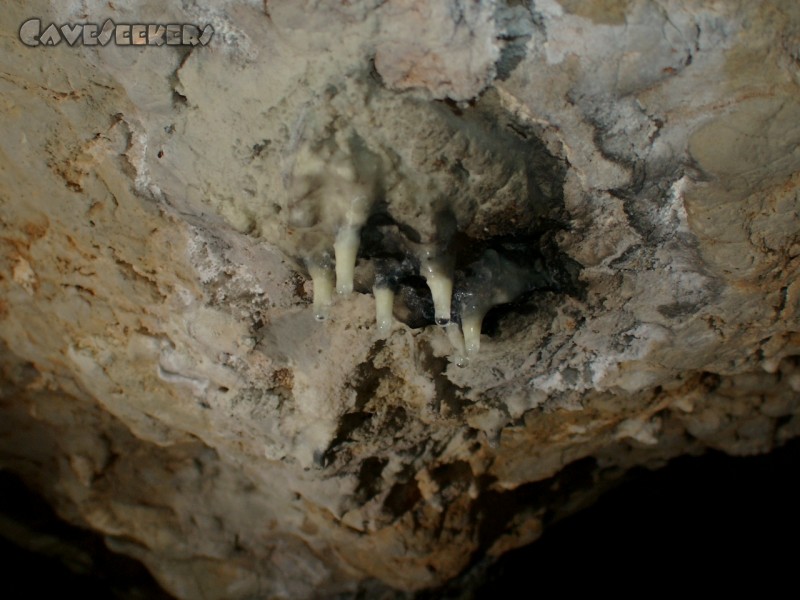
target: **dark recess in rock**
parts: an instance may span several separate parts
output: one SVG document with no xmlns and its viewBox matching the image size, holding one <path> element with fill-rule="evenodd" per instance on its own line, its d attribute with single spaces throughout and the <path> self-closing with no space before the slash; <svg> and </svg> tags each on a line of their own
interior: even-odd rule
<svg viewBox="0 0 800 600">
<path fill-rule="evenodd" d="M 174 598 L 161 588 L 141 563 L 129 557 L 115 553 L 107 548 L 101 535 L 93 531 L 72 526 L 60 519 L 43 499 L 33 492 L 16 476 L 7 472 L 0 472 L 0 559 L 3 563 L 4 587 L 3 596 L 9 600 L 71 596 L 89 600 L 170 600 Z"/>
</svg>

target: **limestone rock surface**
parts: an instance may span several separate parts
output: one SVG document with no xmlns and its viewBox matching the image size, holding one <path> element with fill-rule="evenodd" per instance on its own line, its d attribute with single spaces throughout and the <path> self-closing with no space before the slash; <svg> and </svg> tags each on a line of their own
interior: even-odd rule
<svg viewBox="0 0 800 600">
<path fill-rule="evenodd" d="M 7 1 L 0 17 L 0 342 L 0 467 L 20 474 L 69 521 L 102 532 L 111 548 L 140 559 L 169 592 L 181 598 L 312 598 L 391 588 L 408 592 L 433 587 L 537 537 L 550 520 L 583 506 L 598 485 L 636 465 L 655 466 L 674 456 L 714 448 L 738 455 L 765 452 L 800 433 L 800 7 L 794 0 L 762 2 L 509 0 L 199 1 L 34 1 Z M 214 28 L 210 43 L 196 46 L 24 45 L 17 32 L 31 17 L 49 23 L 191 23 Z M 346 244 L 355 241 L 352 294 L 332 292 L 325 321 L 316 320 L 312 302 L 334 270 L 341 282 Z M 452 281 L 452 324 L 437 325 L 429 266 Z M 383 277 L 394 287 L 393 322 L 386 332 L 376 326 L 374 290 Z M 462 341 L 471 302 L 488 309 L 466 367 Z"/>
</svg>

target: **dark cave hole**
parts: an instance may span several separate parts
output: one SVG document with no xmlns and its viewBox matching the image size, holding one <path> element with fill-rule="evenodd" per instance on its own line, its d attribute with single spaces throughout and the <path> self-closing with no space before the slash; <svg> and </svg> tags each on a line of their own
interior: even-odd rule
<svg viewBox="0 0 800 600">
<path fill-rule="evenodd" d="M 493 337 L 498 331 L 498 323 L 510 314 L 529 314 L 538 310 L 543 291 L 583 298 L 586 289 L 579 279 L 581 265 L 560 251 L 552 240 L 554 232 L 565 228 L 557 222 L 548 221 L 543 232 L 496 236 L 485 239 L 474 239 L 460 231 L 455 234 L 449 249 L 455 258 L 454 271 L 453 320 L 459 322 L 458 308 L 459 290 L 470 276 L 473 264 L 489 249 L 515 264 L 532 268 L 537 274 L 532 280 L 528 290 L 511 302 L 500 305 L 490 310 L 482 332 Z M 393 272 L 389 283 L 396 293 L 395 317 L 414 330 L 435 324 L 433 300 L 425 278 L 419 274 L 419 263 L 397 242 L 387 241 L 381 230 L 392 220 L 388 214 L 380 214 L 369 220 L 363 230 L 359 258 L 379 265 L 391 265 Z M 362 281 L 356 283 L 356 290 L 362 293 L 371 293 L 371 285 Z"/>
<path fill-rule="evenodd" d="M 540 540 L 507 553 L 495 562 L 485 560 L 474 563 L 472 570 L 441 588 L 419 592 L 415 600 L 515 598 L 528 597 L 532 582 L 541 591 L 578 592 L 618 592 L 625 581 L 635 586 L 642 582 L 663 591 L 712 590 L 717 594 L 752 586 L 763 594 L 782 593 L 794 587 L 796 555 L 791 544 L 800 533 L 800 489 L 796 485 L 796 475 L 800 466 L 800 439 L 795 439 L 763 456 L 733 457 L 717 451 L 674 459 L 659 471 L 636 467 L 614 482 L 592 505 L 564 518 L 551 511 L 545 514 L 545 528 Z M 500 531 L 512 511 L 543 504 L 539 494 L 562 493 L 565 502 L 571 488 L 559 484 L 554 490 L 532 484 L 506 499 L 490 498 L 480 503 L 490 520 L 481 529 Z M 575 485 L 589 484 L 578 468 Z"/>
<path fill-rule="evenodd" d="M 361 506 L 377 495 L 382 490 L 382 474 L 384 469 L 388 463 L 388 459 L 382 459 L 374 456 L 366 458 L 361 464 L 358 476 L 358 484 L 355 493 L 356 502 Z"/>
<path fill-rule="evenodd" d="M 102 534 L 70 525 L 60 519 L 42 498 L 30 490 L 20 478 L 8 471 L 0 471 L 0 555 L 3 564 L 4 586 L 3 597 L 11 600 L 26 598 L 49 598 L 73 596 L 88 600 L 172 600 L 173 596 L 165 592 L 141 563 L 134 559 L 108 550 Z"/>
<path fill-rule="evenodd" d="M 556 241 L 556 233 L 569 228 L 569 219 L 564 206 L 563 190 L 567 166 L 566 161 L 551 154 L 533 126 L 518 119 L 504 110 L 495 94 L 487 94 L 472 103 L 436 102 L 443 120 L 452 122 L 454 128 L 478 131 L 487 140 L 486 153 L 493 154 L 499 147 L 525 157 L 522 177 L 527 183 L 527 197 L 504 207 L 492 216 L 483 215 L 481 224 L 458 230 L 455 216 L 448 208 L 440 209 L 434 218 L 436 229 L 446 240 L 447 253 L 454 262 L 454 289 L 451 319 L 460 322 L 460 306 L 459 291 L 469 279 L 472 266 L 488 251 L 494 251 L 503 259 L 535 273 L 527 287 L 514 301 L 495 307 L 488 316 L 483 333 L 494 337 L 500 332 L 499 323 L 513 314 L 529 314 L 541 309 L 542 302 L 553 302 L 554 295 L 542 296 L 543 291 L 582 298 L 585 290 L 579 278 L 582 266 L 561 251 Z M 355 290 L 361 293 L 371 293 L 375 280 L 395 289 L 395 318 L 414 329 L 435 324 L 433 301 L 414 249 L 422 238 L 414 228 L 393 218 L 387 198 L 380 198 L 361 231 Z M 472 176 L 459 158 L 443 156 L 433 161 L 461 175 L 466 182 Z"/>
<path fill-rule="evenodd" d="M 587 509 L 550 524 L 538 541 L 505 554 L 496 563 L 475 564 L 469 573 L 443 587 L 409 595 L 379 587 L 372 590 L 382 598 L 428 600 L 448 599 L 479 600 L 497 597 L 528 597 L 533 582 L 538 590 L 585 591 L 618 590 L 622 582 L 634 583 L 650 576 L 650 584 L 668 590 L 713 589 L 719 593 L 752 584 L 765 593 L 793 588 L 796 557 L 791 545 L 800 532 L 800 489 L 794 484 L 800 464 L 800 440 L 796 439 L 765 456 L 735 457 L 712 451 L 702 456 L 677 458 L 658 471 L 635 468 Z M 6 527 L 0 528 L 0 545 L 6 578 L 4 596 L 11 599 L 62 595 L 121 600 L 168 599 L 173 597 L 162 591 L 140 563 L 108 551 L 100 535 L 63 523 L 39 496 L 29 491 L 16 475 L 0 471 L 0 523 L 22 524 L 30 539 L 11 538 Z M 486 545 L 517 510 L 541 504 L 542 494 L 556 494 L 548 500 L 567 499 L 571 486 L 590 485 L 592 462 L 579 463 L 559 486 L 532 484 L 506 498 L 489 496 L 479 504 Z M 384 511 L 399 518 L 421 499 L 417 483 L 410 475 L 408 481 L 396 483 L 385 500 Z M 73 560 L 72 569 L 65 565 L 63 553 L 57 557 L 26 549 L 39 534 L 63 540 L 62 548 L 77 548 L 91 558 L 91 562 Z M 375 459 L 363 467 L 367 487 L 383 467 Z M 449 467 L 440 474 L 447 481 L 452 479 Z M 371 598 L 367 585 L 367 593 L 348 597 Z"/>
</svg>

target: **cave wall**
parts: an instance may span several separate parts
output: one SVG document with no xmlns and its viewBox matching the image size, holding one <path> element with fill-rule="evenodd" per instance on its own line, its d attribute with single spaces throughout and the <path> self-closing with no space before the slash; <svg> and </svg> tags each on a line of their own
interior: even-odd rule
<svg viewBox="0 0 800 600">
<path fill-rule="evenodd" d="M 20 474 L 69 521 L 102 532 L 111 548 L 142 560 L 166 589 L 180 598 L 313 597 L 382 586 L 411 591 L 441 584 L 483 560 L 536 539 L 549 520 L 584 505 L 599 484 L 635 465 L 656 466 L 671 457 L 712 448 L 739 455 L 765 452 L 800 433 L 800 282 L 800 9 L 795 2 L 641 2 L 365 0 L 358 1 L 84 2 L 9 2 L 2 14 L 0 97 L 0 326 L 3 378 L 0 399 L 0 467 Z M 214 28 L 210 43 L 196 46 L 24 45 L 17 33 L 33 17 L 49 23 L 191 23 Z M 392 291 L 391 317 L 376 311 L 376 294 Z M 452 283 L 452 302 L 437 302 L 437 289 Z"/>
</svg>

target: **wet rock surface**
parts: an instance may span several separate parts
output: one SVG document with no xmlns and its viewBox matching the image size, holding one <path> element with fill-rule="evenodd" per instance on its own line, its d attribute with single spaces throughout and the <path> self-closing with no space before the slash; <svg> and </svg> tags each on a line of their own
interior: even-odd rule
<svg viewBox="0 0 800 600">
<path fill-rule="evenodd" d="M 800 283 L 800 11 L 793 2 L 740 3 L 558 2 L 425 1 L 160 3 L 144 0 L 113 7 L 103 2 L 11 2 L 3 15 L 0 63 L 0 291 L 2 366 L 0 464 L 39 491 L 66 521 L 101 532 L 111 548 L 141 560 L 165 589 L 180 598 L 312 597 L 382 589 L 412 591 L 441 585 L 478 564 L 538 538 L 551 511 L 575 511 L 605 481 L 635 466 L 655 466 L 674 456 L 714 449 L 741 456 L 766 452 L 800 433 Z M 31 16 L 48 23 L 190 23 L 213 26 L 214 38 L 206 46 L 25 46 L 16 33 Z"/>
</svg>

